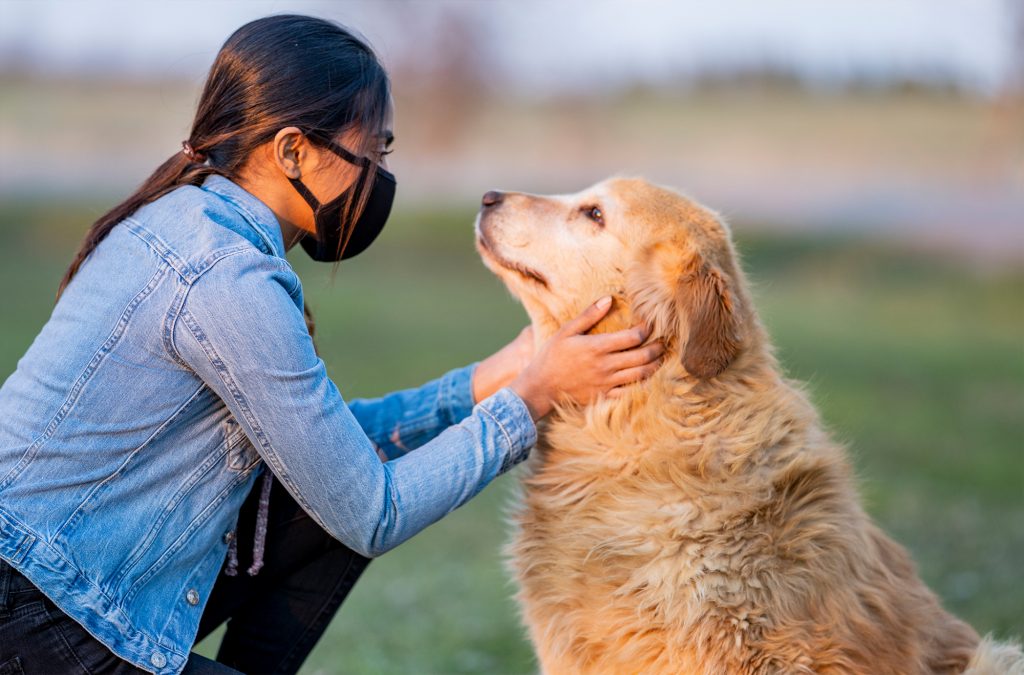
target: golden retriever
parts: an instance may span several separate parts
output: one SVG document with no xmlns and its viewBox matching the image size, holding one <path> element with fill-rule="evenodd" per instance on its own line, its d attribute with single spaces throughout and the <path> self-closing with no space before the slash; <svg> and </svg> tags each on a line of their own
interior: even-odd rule
<svg viewBox="0 0 1024 675">
<path fill-rule="evenodd" d="M 477 247 L 485 263 L 523 304 L 532 321 L 538 344 L 597 298 L 611 293 L 616 303 L 594 332 L 612 331 L 642 322 L 666 345 L 665 364 L 650 379 L 586 406 L 563 404 L 544 423 L 523 484 L 522 502 L 514 516 L 517 533 L 508 550 L 524 619 L 544 673 L 738 673 L 858 673 L 905 675 L 921 673 L 1024 673 L 1024 656 L 1015 645 L 993 643 L 947 612 L 918 577 L 908 553 L 873 524 L 861 506 L 843 448 L 828 437 L 802 388 L 782 376 L 765 330 L 756 313 L 726 225 L 714 213 L 675 192 L 638 179 L 615 178 L 575 194 L 552 196 L 488 192 L 476 222 Z"/>
</svg>

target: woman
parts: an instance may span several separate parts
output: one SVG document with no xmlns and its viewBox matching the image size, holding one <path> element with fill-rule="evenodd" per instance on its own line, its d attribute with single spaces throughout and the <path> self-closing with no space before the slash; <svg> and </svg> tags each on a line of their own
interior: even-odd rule
<svg viewBox="0 0 1024 675">
<path fill-rule="evenodd" d="M 599 301 L 534 353 L 529 330 L 493 356 L 414 389 L 371 400 L 344 401 L 315 352 L 299 279 L 283 256 L 297 242 L 318 261 L 336 261 L 357 254 L 371 243 L 387 219 L 396 182 L 387 169 L 391 104 L 387 75 L 368 46 L 336 24 L 290 14 L 252 21 L 231 35 L 212 65 L 188 140 L 137 192 L 94 224 L 64 279 L 51 317 L 0 391 L 0 673 L 295 672 L 367 563 L 467 501 L 499 474 L 525 458 L 536 437 L 535 423 L 561 398 L 584 401 L 646 376 L 658 365 L 659 347 L 638 347 L 645 337 L 639 328 L 596 337 L 583 335 L 609 308 Z M 195 641 L 229 620 L 217 663 L 189 652 Z"/>
</svg>

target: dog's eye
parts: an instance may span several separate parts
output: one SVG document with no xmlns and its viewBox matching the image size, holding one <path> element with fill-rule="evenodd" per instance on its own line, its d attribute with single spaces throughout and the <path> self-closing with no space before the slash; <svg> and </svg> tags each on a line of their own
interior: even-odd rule
<svg viewBox="0 0 1024 675">
<path fill-rule="evenodd" d="M 588 218 L 597 223 L 604 226 L 603 213 L 599 206 L 587 206 L 582 209 Z"/>
</svg>

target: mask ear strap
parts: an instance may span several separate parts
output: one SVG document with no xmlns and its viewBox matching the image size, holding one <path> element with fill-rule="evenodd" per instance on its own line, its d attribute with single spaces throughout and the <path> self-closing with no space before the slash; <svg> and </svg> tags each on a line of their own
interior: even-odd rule
<svg viewBox="0 0 1024 675">
<path fill-rule="evenodd" d="M 331 140 L 326 140 L 325 143 L 328 148 L 337 155 L 351 164 L 365 168 L 371 165 L 371 160 L 366 157 L 357 156 L 339 144 Z"/>
<path fill-rule="evenodd" d="M 321 207 L 320 203 L 308 188 L 301 180 L 289 178 L 290 182 L 312 209 L 315 217 Z M 301 242 L 304 249 L 309 250 L 307 247 L 311 246 L 318 254 L 322 245 L 320 241 L 320 234 L 318 230 L 316 235 L 305 235 L 301 238 Z M 307 243 L 311 237 L 315 243 Z"/>
<path fill-rule="evenodd" d="M 321 205 L 320 203 L 304 183 L 302 183 L 300 179 L 289 178 L 289 180 L 293 186 L 300 194 L 313 210 L 315 214 Z"/>
</svg>

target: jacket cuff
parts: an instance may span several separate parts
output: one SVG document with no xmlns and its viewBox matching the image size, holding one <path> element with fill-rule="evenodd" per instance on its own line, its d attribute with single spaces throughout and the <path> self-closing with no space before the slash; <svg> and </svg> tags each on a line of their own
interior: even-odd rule
<svg viewBox="0 0 1024 675">
<path fill-rule="evenodd" d="M 475 362 L 469 365 L 452 370 L 442 376 L 440 384 L 441 407 L 446 417 L 449 425 L 457 424 L 471 414 L 475 405 L 472 392 L 472 376 L 480 362 Z"/>
<path fill-rule="evenodd" d="M 509 387 L 504 387 L 477 405 L 499 425 L 507 445 L 507 452 L 499 472 L 503 472 L 527 458 L 530 450 L 537 442 L 537 428 L 526 405 L 518 395 Z"/>
</svg>

